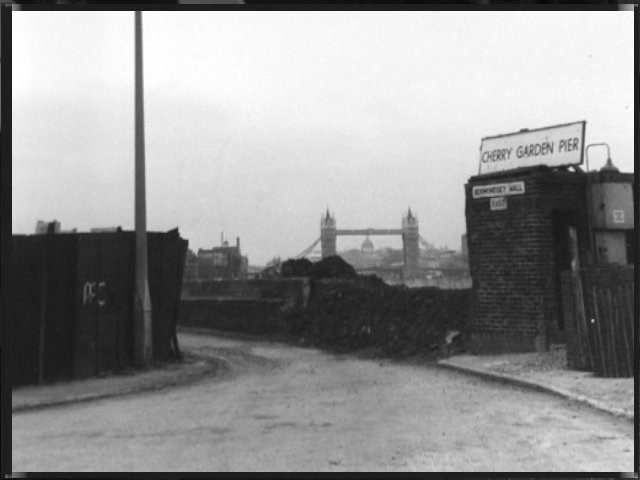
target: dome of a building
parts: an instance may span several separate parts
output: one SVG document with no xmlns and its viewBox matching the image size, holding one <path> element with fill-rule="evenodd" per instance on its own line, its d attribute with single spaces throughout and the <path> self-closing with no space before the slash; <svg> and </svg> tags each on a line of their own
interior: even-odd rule
<svg viewBox="0 0 640 480">
<path fill-rule="evenodd" d="M 368 235 L 363 242 L 361 247 L 361 251 L 366 252 L 371 252 L 374 250 L 374 246 L 372 242 L 369 238 Z"/>
</svg>

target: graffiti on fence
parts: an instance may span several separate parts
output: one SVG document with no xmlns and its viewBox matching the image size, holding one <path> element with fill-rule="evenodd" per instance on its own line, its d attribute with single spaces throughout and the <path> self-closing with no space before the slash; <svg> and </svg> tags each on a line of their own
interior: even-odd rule
<svg viewBox="0 0 640 480">
<path fill-rule="evenodd" d="M 85 282 L 83 289 L 83 306 L 91 305 L 95 301 L 101 307 L 105 305 L 106 301 L 104 297 L 104 290 L 106 286 L 106 281 L 101 281 L 97 282 Z"/>
</svg>

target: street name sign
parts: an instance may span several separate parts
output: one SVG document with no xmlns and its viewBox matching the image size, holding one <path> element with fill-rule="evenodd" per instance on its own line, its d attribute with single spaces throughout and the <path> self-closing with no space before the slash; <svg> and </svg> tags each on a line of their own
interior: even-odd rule
<svg viewBox="0 0 640 480">
<path fill-rule="evenodd" d="M 530 130 L 526 129 L 513 133 L 483 138 L 481 142 L 479 174 L 484 174 L 531 166 L 546 165 L 552 167 L 579 165 L 583 163 L 584 143 L 584 136 L 586 120 L 572 123 Z"/>
<path fill-rule="evenodd" d="M 472 189 L 472 199 L 494 197 L 499 197 L 509 195 L 525 194 L 525 185 L 524 181 L 518 181 L 516 182 L 490 184 L 486 185 L 474 186 Z"/>
</svg>

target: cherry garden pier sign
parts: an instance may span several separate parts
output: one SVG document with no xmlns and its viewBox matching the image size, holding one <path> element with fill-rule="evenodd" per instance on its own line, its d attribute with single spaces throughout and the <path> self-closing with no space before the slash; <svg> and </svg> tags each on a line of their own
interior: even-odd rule
<svg viewBox="0 0 640 480">
<path fill-rule="evenodd" d="M 525 129 L 518 132 L 482 138 L 480 150 L 479 175 L 514 169 L 542 165 L 553 167 L 579 165 L 583 163 L 585 121 L 577 122 L 530 130 Z"/>
</svg>

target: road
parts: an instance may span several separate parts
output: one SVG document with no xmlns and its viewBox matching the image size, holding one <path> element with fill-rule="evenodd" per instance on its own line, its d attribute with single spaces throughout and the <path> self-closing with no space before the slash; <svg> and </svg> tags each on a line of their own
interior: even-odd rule
<svg viewBox="0 0 640 480">
<path fill-rule="evenodd" d="M 432 366 L 340 356 L 280 344 L 192 334 L 180 334 L 182 348 L 224 357 L 232 367 L 222 377 L 204 378 L 190 385 L 116 398 L 13 414 L 13 471 L 466 471 L 633 471 L 633 424 L 553 396 L 490 382 Z"/>
</svg>

